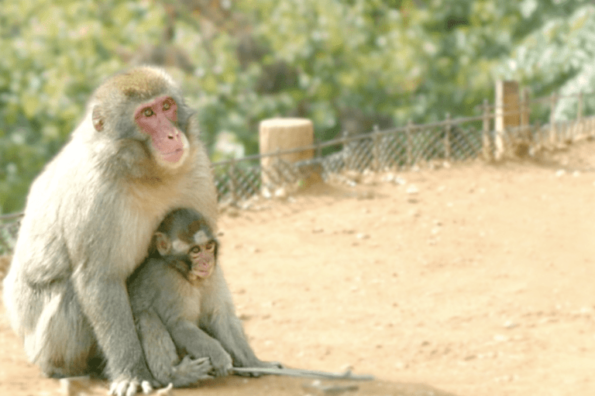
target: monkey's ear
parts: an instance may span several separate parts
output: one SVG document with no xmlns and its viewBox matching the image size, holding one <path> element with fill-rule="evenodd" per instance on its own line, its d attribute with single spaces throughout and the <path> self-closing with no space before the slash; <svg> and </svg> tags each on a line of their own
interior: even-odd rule
<svg viewBox="0 0 595 396">
<path fill-rule="evenodd" d="M 164 234 L 160 232 L 156 232 L 155 235 L 155 245 L 159 253 L 163 256 L 169 254 L 171 250 L 171 243 L 168 237 Z"/>
<path fill-rule="evenodd" d="M 93 107 L 92 114 L 92 119 L 93 125 L 96 131 L 100 132 L 103 130 L 104 126 L 104 117 L 103 112 L 102 112 L 100 107 L 96 105 L 96 106 Z"/>
</svg>

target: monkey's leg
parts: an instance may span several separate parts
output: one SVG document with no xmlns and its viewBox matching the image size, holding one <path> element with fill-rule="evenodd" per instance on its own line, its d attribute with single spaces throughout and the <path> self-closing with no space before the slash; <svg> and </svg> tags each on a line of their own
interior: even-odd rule
<svg viewBox="0 0 595 396">
<path fill-rule="evenodd" d="M 183 387 L 191 385 L 201 380 L 212 378 L 208 373 L 213 369 L 207 357 L 196 359 L 191 359 L 188 355 L 180 361 L 176 348 L 170 335 L 158 315 L 151 311 L 145 311 L 138 314 L 136 318 L 138 332 L 149 368 L 156 379 L 164 386 L 172 383 L 174 387 Z"/>
<path fill-rule="evenodd" d="M 86 318 L 81 310 L 73 290 L 68 282 L 52 284 L 52 290 L 45 289 L 37 293 L 44 295 L 45 302 L 35 328 L 34 332 L 25 336 L 25 349 L 32 360 L 39 365 L 43 372 L 48 376 L 57 378 L 79 376 L 88 374 L 88 362 L 90 358 L 97 358 L 98 350 L 94 334 Z"/>
<path fill-rule="evenodd" d="M 134 395 L 140 387 L 147 395 L 152 389 L 152 383 L 156 383 L 146 363 L 142 348 L 135 327 L 125 283 L 116 276 L 108 275 L 99 275 L 100 271 L 74 271 L 71 279 L 82 311 L 88 319 L 96 337 L 98 344 L 106 358 L 106 373 L 111 381 L 110 394 L 119 396 Z M 101 268 L 99 263 L 88 264 L 89 268 Z"/>
<path fill-rule="evenodd" d="M 218 341 L 207 334 L 193 323 L 183 320 L 178 320 L 176 323 L 168 327 L 176 346 L 181 350 L 185 351 L 194 358 L 205 357 L 209 357 L 214 373 L 216 377 L 227 375 L 232 366 L 232 360 L 230 356 Z"/>
</svg>

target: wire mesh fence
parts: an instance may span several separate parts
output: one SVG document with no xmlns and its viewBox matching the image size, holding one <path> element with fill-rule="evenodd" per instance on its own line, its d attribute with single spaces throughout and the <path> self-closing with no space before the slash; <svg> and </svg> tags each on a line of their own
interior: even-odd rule
<svg viewBox="0 0 595 396">
<path fill-rule="evenodd" d="M 528 123 L 529 105 L 549 104 L 551 100 L 538 99 L 522 104 L 520 110 L 484 105 L 482 116 L 452 119 L 448 115 L 444 121 L 430 124 L 416 125 L 409 123 L 405 126 L 386 130 L 375 130 L 356 135 L 345 133 L 340 138 L 304 147 L 213 163 L 212 168 L 220 204 L 241 207 L 254 198 L 268 199 L 289 194 L 307 185 L 318 182 L 353 182 L 342 177 L 345 173 L 398 172 L 417 167 L 435 167 L 445 163 L 468 161 L 480 158 L 488 160 L 537 154 L 542 150 L 573 142 L 581 138 L 595 136 L 595 116 L 582 116 L 582 101 L 578 103 L 578 110 L 575 119 L 567 121 L 555 121 L 551 116 L 549 124 Z M 10 252 L 16 239 L 21 213 L 0 216 L 0 254 Z M 521 126 L 499 129 L 494 121 L 498 115 L 526 114 L 525 122 L 521 116 Z M 284 154 L 308 151 L 313 153 L 312 158 L 295 162 L 289 162 L 283 159 Z M 261 159 L 269 157 L 268 166 L 262 166 Z M 575 98 L 579 95 L 572 95 L 565 98 Z"/>
<path fill-rule="evenodd" d="M 379 172 L 391 170 L 399 171 L 422 164 L 430 164 L 441 161 L 461 161 L 478 158 L 483 152 L 482 117 L 474 117 L 424 125 L 409 124 L 404 127 L 385 130 L 376 130 L 354 136 L 346 133 L 338 139 L 291 150 L 279 151 L 265 156 L 274 158 L 267 167 L 261 165 L 262 154 L 239 159 L 214 163 L 213 169 L 220 202 L 237 205 L 256 195 L 261 195 L 268 199 L 280 189 L 295 189 L 315 181 L 328 181 L 345 172 Z M 324 150 L 331 152 L 325 155 L 318 154 L 309 159 L 291 163 L 282 159 L 283 155 L 299 151 L 312 151 L 320 154 Z"/>
</svg>

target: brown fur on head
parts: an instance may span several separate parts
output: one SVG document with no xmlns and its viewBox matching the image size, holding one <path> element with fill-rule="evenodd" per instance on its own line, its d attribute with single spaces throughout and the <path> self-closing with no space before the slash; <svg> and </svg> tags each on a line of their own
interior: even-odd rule
<svg viewBox="0 0 595 396">
<path fill-rule="evenodd" d="M 106 119 L 113 115 L 108 110 L 109 107 L 114 107 L 116 104 L 131 100 L 138 101 L 146 100 L 163 93 L 168 87 L 168 82 L 170 87 L 174 84 L 168 76 L 161 73 L 159 69 L 148 67 L 138 67 L 113 76 L 103 83 L 94 93 L 90 102 L 92 105 L 92 117 L 95 130 L 102 131 L 105 125 Z"/>
<path fill-rule="evenodd" d="M 171 89 L 175 84 L 171 77 L 161 69 L 149 66 L 136 67 L 115 75 L 110 78 L 95 91 L 93 98 L 104 100 L 111 97 L 114 92 L 120 92 L 128 99 L 138 100 L 142 101 L 161 94 Z"/>
<path fill-rule="evenodd" d="M 94 124 L 100 120 L 105 124 L 111 120 L 118 120 L 123 116 L 131 120 L 132 113 L 130 109 L 135 107 L 139 104 L 152 98 L 166 94 L 170 95 L 175 99 L 179 106 L 185 106 L 181 92 L 171 77 L 161 69 L 149 66 L 142 66 L 133 68 L 109 78 L 94 92 L 89 103 L 93 117 Z"/>
<path fill-rule="evenodd" d="M 101 153 L 101 157 L 110 165 L 109 169 L 116 175 L 126 175 L 129 179 L 152 183 L 163 178 L 170 178 L 174 174 L 185 173 L 189 156 L 193 156 L 198 144 L 198 125 L 193 119 L 193 114 L 185 104 L 181 91 L 169 75 L 159 68 L 148 66 L 136 67 L 107 79 L 93 94 L 88 107 L 92 129 L 82 128 L 84 138 L 106 142 L 102 145 L 97 145 L 97 150 L 109 150 L 109 153 Z M 175 107 L 175 117 L 169 117 L 158 108 L 160 103 L 172 103 Z M 153 117 L 141 117 L 143 109 L 153 108 Z"/>
</svg>

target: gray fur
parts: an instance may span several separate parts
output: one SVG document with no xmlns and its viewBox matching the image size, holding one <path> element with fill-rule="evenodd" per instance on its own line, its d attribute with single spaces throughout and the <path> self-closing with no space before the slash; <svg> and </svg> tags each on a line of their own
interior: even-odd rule
<svg viewBox="0 0 595 396">
<path fill-rule="evenodd" d="M 248 343 L 240 321 L 236 315 L 232 299 L 216 255 L 215 270 L 209 278 L 194 282 L 189 281 L 178 265 L 174 256 L 161 256 L 155 252 L 131 277 L 128 288 L 133 312 L 148 364 L 155 378 L 163 385 L 171 382 L 176 386 L 185 386 L 207 377 L 207 371 L 193 371 L 196 379 L 187 383 L 178 380 L 172 368 L 179 364 L 178 353 L 187 354 L 193 359 L 209 357 L 212 367 L 212 372 L 216 377 L 228 374 L 233 366 L 240 367 L 279 367 L 276 363 L 261 362 L 255 355 Z M 159 229 L 172 242 L 175 236 L 189 228 L 189 224 L 201 216 L 197 213 L 183 208 L 167 216 L 165 223 L 169 224 L 168 229 L 162 225 Z M 205 227 L 200 228 L 213 239 L 211 230 Z M 192 379 L 191 375 L 185 379 Z"/>
<path fill-rule="evenodd" d="M 171 78 L 160 69 L 143 67 L 110 79 L 96 91 L 90 101 L 85 118 L 73 133 L 69 142 L 33 182 L 28 197 L 23 220 L 10 269 L 4 281 L 3 298 L 11 325 L 23 340 L 28 358 L 39 366 L 46 375 L 56 377 L 84 375 L 90 371 L 89 361 L 94 358 L 105 359 L 105 373 L 113 382 L 112 391 L 118 395 L 136 393 L 137 385 L 147 390 L 153 379 L 148 369 L 135 328 L 125 283 L 127 278 L 144 259 L 154 231 L 165 214 L 177 207 L 195 208 L 204 215 L 212 228 L 216 226 L 216 195 L 207 155 L 199 139 L 198 128 Z M 181 166 L 169 167 L 157 161 L 150 140 L 136 128 L 132 115 L 135 107 L 150 97 L 169 93 L 178 103 L 178 126 L 188 141 L 187 155 Z M 104 128 L 99 132 L 94 129 L 90 113 L 97 107 L 106 117 Z M 223 277 L 218 281 L 223 294 L 228 293 Z M 133 90 L 138 85 L 145 90 L 135 98 Z"/>
</svg>

